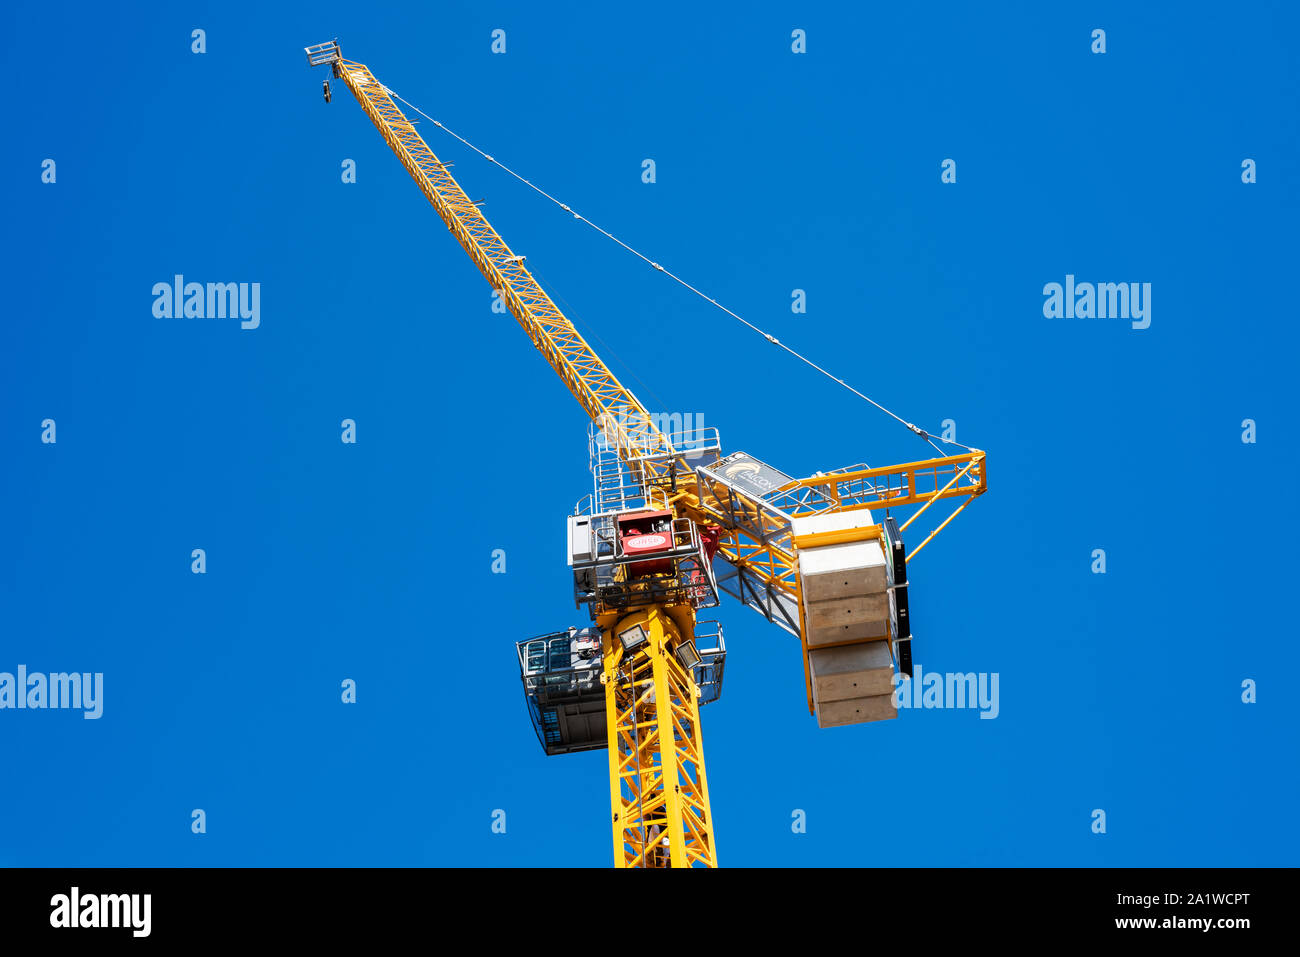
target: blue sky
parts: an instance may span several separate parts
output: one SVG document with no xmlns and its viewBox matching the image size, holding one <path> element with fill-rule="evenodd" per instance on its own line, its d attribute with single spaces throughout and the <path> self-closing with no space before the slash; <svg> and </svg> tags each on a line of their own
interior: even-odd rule
<svg viewBox="0 0 1300 957">
<path fill-rule="evenodd" d="M 897 721 L 820 732 L 806 712 L 797 643 L 734 602 L 719 609 L 730 652 L 722 700 L 704 710 L 704 737 L 720 861 L 725 865 L 1294 865 L 1296 746 L 1293 501 L 1294 232 L 1297 210 L 1296 13 L 1279 2 L 1249 8 L 1072 4 L 869 9 L 859 5 L 765 4 L 715 12 L 694 4 L 554 9 L 533 4 L 357 5 L 325 1 L 294 5 L 5 6 L 0 35 L 11 95 L 1 160 L 8 302 L 0 358 L 0 670 L 103 672 L 104 714 L 0 710 L 0 865 L 592 865 L 610 863 L 605 753 L 545 758 L 527 722 L 513 642 L 576 622 L 563 555 L 563 517 L 588 489 L 584 415 L 511 318 L 491 313 L 489 289 L 340 84 L 327 107 L 301 47 L 330 38 L 421 108 L 737 311 L 917 423 L 989 451 L 990 491 L 934 542 L 911 570 L 916 660 L 928 671 L 998 673 L 1001 712 L 905 711 Z M 921 441 L 580 225 L 447 137 L 424 131 L 470 194 L 652 410 L 701 414 L 724 441 L 792 474 L 925 457 Z M 179 273 L 196 282 L 260 282 L 260 325 L 153 317 L 151 287 Z M 1151 325 L 1044 318 L 1045 283 L 1151 282 Z M 191 549 L 206 549 L 207 574 L 191 574 Z M 340 703 L 342 679 L 357 681 L 357 704 Z M 343 418 L 357 421 L 356 445 L 339 441 Z M 794 288 L 807 290 L 807 314 L 790 312 Z M 192 809 L 206 811 L 207 834 L 191 834 Z M 807 54 L 790 52 L 793 29 L 807 31 Z M 491 573 L 493 549 L 507 552 L 507 574 Z M 940 163 L 952 158 L 958 182 L 940 183 Z M 506 30 L 507 53 L 490 53 L 495 28 Z M 206 53 L 191 53 L 191 30 L 206 31 Z M 357 183 L 341 182 L 342 160 L 356 160 Z"/>
</svg>

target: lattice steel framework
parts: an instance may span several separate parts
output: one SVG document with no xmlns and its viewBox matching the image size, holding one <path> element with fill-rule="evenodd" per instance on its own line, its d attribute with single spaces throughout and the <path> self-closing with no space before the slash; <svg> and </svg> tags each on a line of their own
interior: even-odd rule
<svg viewBox="0 0 1300 957">
<path fill-rule="evenodd" d="M 310 65 L 328 65 L 345 84 L 455 238 L 589 416 L 603 430 L 633 480 L 680 516 L 724 527 L 717 557 L 734 572 L 718 578 L 721 586 L 772 621 L 799 636 L 803 625 L 794 621 L 799 602 L 795 543 L 788 524 L 791 517 L 822 512 L 919 506 L 904 528 L 939 501 L 963 500 L 911 553 L 909 561 L 988 485 L 984 452 L 977 451 L 881 468 L 856 467 L 793 481 L 761 500 L 724 485 L 676 451 L 642 404 L 613 374 L 534 279 L 427 144 L 387 90 L 363 64 L 343 59 L 336 41 L 306 48 Z M 716 864 L 694 685 L 671 653 L 672 643 L 689 638 L 689 629 L 670 625 L 683 619 L 681 608 L 653 607 L 643 612 L 661 637 L 658 644 L 625 659 L 605 619 L 606 690 L 616 861 L 620 866 Z M 625 690 L 616 676 L 619 668 L 631 673 L 634 687 L 653 687 L 653 696 Z M 806 645 L 804 667 L 809 713 L 813 706 Z M 659 842 L 649 841 L 649 827 L 660 827 Z"/>
<path fill-rule="evenodd" d="M 699 718 L 696 684 L 674 654 L 683 637 L 674 621 L 659 607 L 651 607 L 622 619 L 604 636 L 604 669 L 614 851 L 616 867 L 717 867 Z M 645 643 L 630 653 L 624 651 L 617 634 L 639 625 L 647 635 Z"/>
<path fill-rule="evenodd" d="M 430 148 L 386 90 L 365 65 L 341 58 L 336 42 L 307 49 L 312 65 L 331 64 L 453 235 L 493 288 L 499 290 L 508 308 L 593 421 L 597 422 L 641 483 L 664 488 L 670 506 L 698 521 L 720 522 L 726 530 L 720 548 L 721 557 L 763 588 L 797 601 L 798 594 L 793 549 L 778 529 L 763 529 L 763 516 L 755 514 L 756 523 L 733 523 L 734 505 L 722 501 L 674 449 L 640 401 L 618 380 L 539 285 Z M 895 508 L 953 498 L 972 499 L 986 491 L 985 452 L 977 451 L 876 469 L 855 469 L 793 481 L 773 503 L 791 515 L 862 508 Z M 816 507 L 798 499 L 798 492 L 820 492 Z"/>
<path fill-rule="evenodd" d="M 333 61 L 335 76 L 341 78 L 453 235 L 494 289 L 498 290 L 511 313 L 592 419 L 614 422 L 628 433 L 622 440 L 639 448 L 665 448 L 666 441 L 639 400 L 616 378 L 522 264 L 524 260 L 510 249 L 448 170 L 422 139 L 415 127 L 365 65 L 340 58 Z M 641 413 L 629 420 L 627 410 Z"/>
</svg>

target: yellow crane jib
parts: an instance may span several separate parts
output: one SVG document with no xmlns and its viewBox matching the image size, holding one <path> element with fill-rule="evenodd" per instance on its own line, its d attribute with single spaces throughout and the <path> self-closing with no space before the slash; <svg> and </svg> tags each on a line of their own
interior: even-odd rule
<svg viewBox="0 0 1300 957">
<path fill-rule="evenodd" d="M 649 412 L 606 366 L 481 213 L 396 103 L 406 101 L 379 82 L 365 65 L 343 59 L 337 40 L 304 48 L 310 66 L 330 66 L 332 77 L 344 83 L 455 238 L 587 414 L 592 489 L 566 521 L 575 608 L 586 610 L 590 623 L 516 642 L 518 661 L 531 721 L 547 755 L 605 748 L 608 752 L 612 833 L 616 867 L 717 866 L 698 709 L 720 698 L 727 651 L 720 623 L 698 617 L 728 595 L 800 639 L 808 710 L 825 727 L 894 718 L 893 682 L 896 672 L 912 672 L 908 566 L 936 535 L 987 488 L 986 455 L 981 449 L 882 468 L 859 465 L 796 480 L 743 451 L 724 455 L 715 429 L 683 436 L 661 432 Z M 902 535 L 934 506 L 956 505 L 909 554 Z M 764 332 L 766 338 L 824 374 L 823 370 Z M 889 412 L 932 445 L 929 434 Z M 658 264 L 646 262 L 703 296 Z"/>
</svg>

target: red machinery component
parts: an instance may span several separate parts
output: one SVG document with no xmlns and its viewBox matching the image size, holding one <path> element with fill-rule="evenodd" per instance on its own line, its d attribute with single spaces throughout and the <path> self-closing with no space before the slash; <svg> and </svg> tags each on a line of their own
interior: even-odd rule
<svg viewBox="0 0 1300 957">
<path fill-rule="evenodd" d="M 651 556 L 663 552 L 669 552 L 674 548 L 673 533 L 673 512 L 667 510 L 642 512 L 618 517 L 618 535 L 622 554 L 627 557 Z M 655 561 L 639 561 L 629 565 L 629 573 L 636 577 L 655 574 L 668 574 L 672 572 L 672 561 L 666 557 Z"/>
<path fill-rule="evenodd" d="M 711 562 L 719 546 L 723 531 L 721 525 L 700 525 L 699 532 L 703 546 L 705 561 Z"/>
</svg>

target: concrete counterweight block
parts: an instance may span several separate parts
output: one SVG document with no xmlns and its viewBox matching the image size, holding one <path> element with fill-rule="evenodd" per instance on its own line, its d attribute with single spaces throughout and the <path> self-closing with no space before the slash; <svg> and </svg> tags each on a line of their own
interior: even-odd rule
<svg viewBox="0 0 1300 957">
<path fill-rule="evenodd" d="M 881 695 L 814 703 L 819 728 L 827 728 L 896 718 L 897 714 L 892 693 Z"/>
<path fill-rule="evenodd" d="M 793 519 L 792 530 L 796 538 L 825 533 L 849 533 L 857 539 L 829 544 L 797 547 L 797 560 L 815 712 L 820 728 L 896 718 L 897 712 L 893 703 L 894 663 L 889 641 L 888 569 L 879 530 L 866 509 L 853 512 Z"/>
<path fill-rule="evenodd" d="M 893 693 L 894 662 L 887 641 L 879 640 L 857 644 L 819 650 L 811 650 L 809 654 L 810 668 L 815 698 L 823 702 Z"/>
<path fill-rule="evenodd" d="M 815 602 L 846 598 L 854 595 L 885 592 L 887 584 L 887 571 L 884 554 L 878 539 L 866 540 L 799 550 L 800 572 L 806 585 L 805 595 L 808 601 Z"/>
<path fill-rule="evenodd" d="M 894 664 L 887 640 L 878 640 L 828 649 L 810 650 L 809 657 L 813 688 L 815 712 L 821 728 L 895 718 L 897 713 L 892 700 Z"/>
<path fill-rule="evenodd" d="M 793 519 L 792 530 L 796 537 L 827 532 L 861 531 L 862 540 L 797 549 L 799 581 L 804 607 L 806 639 L 810 647 L 832 643 L 886 637 L 889 612 L 887 567 L 878 532 L 867 510 Z"/>
<path fill-rule="evenodd" d="M 808 632 L 808 644 L 810 648 L 827 644 L 858 640 L 886 638 L 889 609 L 887 592 L 844 599 L 807 603 L 805 607 L 805 627 Z"/>
</svg>

